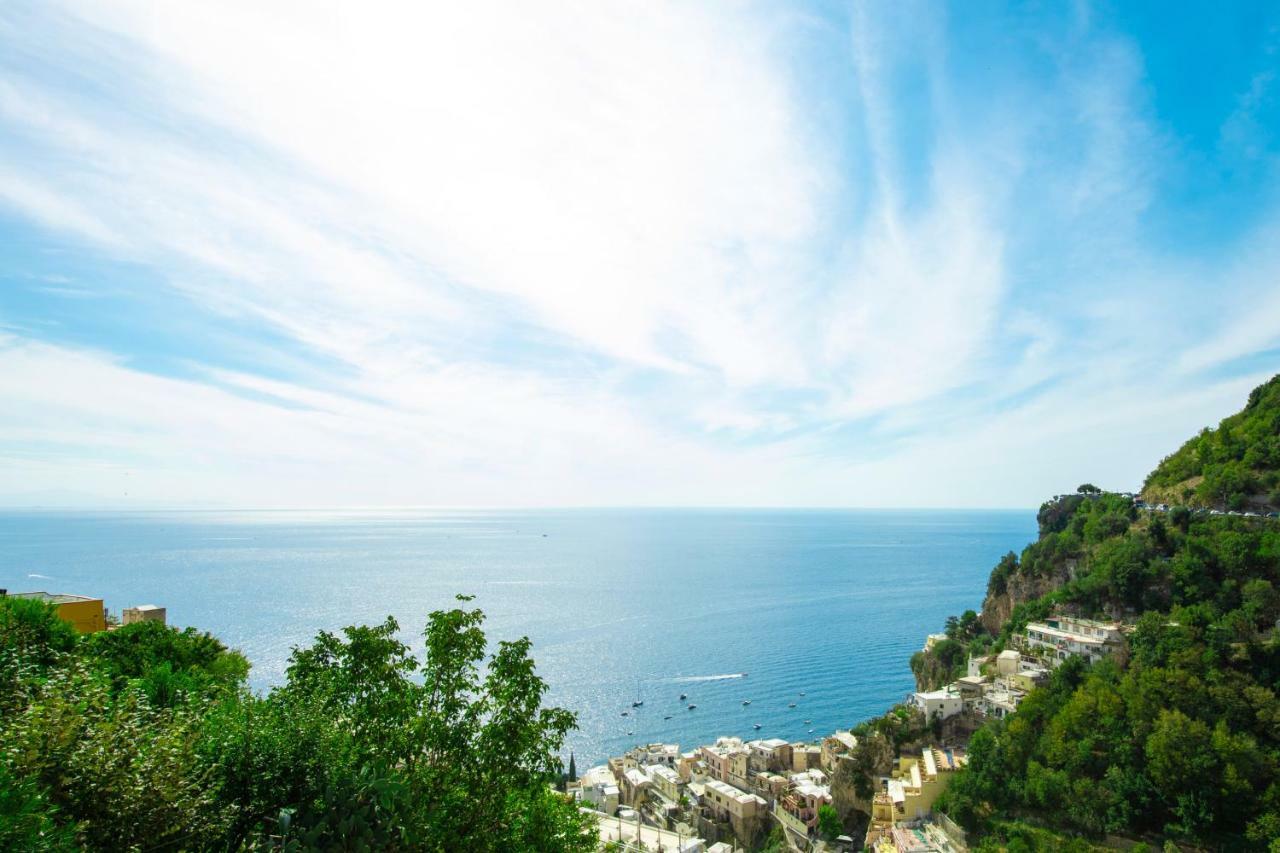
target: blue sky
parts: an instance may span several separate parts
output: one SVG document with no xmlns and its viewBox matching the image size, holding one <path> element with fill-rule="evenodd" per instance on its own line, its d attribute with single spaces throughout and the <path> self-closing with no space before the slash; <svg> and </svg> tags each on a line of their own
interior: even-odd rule
<svg viewBox="0 0 1280 853">
<path fill-rule="evenodd" d="M 1249 389 L 1280 369 L 1280 80 L 1280 11 L 1272 4 L 1067 4 L 461 4 L 17 2 L 0 9 L 0 504 L 161 505 L 623 505 L 1030 506 L 1083 480 L 1128 489 L 1190 433 L 1240 407 Z"/>
</svg>

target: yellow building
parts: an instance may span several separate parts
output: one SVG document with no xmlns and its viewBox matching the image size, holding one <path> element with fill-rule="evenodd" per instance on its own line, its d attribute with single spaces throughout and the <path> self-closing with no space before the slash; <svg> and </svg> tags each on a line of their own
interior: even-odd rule
<svg viewBox="0 0 1280 853">
<path fill-rule="evenodd" d="M 80 633 L 90 633 L 105 630 L 106 626 L 104 600 L 69 594 L 55 594 L 44 592 L 11 593 L 14 598 L 36 599 L 55 605 L 58 617 L 71 624 Z"/>
<path fill-rule="evenodd" d="M 725 783 L 742 787 L 749 787 L 748 774 L 750 751 L 739 738 L 721 737 L 714 746 L 702 746 L 699 751 L 701 759 L 711 777 Z"/>
<path fill-rule="evenodd" d="M 706 807 L 715 820 L 728 822 L 737 838 L 744 840 L 754 838 L 762 829 L 768 806 L 767 802 L 757 795 L 747 793 L 719 780 L 710 779 L 702 787 L 701 804 Z"/>
<path fill-rule="evenodd" d="M 948 748 L 925 747 L 919 757 L 901 757 L 891 776 L 885 780 L 885 789 L 873 798 L 872 826 L 881 826 L 890 818 L 894 821 L 911 820 L 923 817 L 931 811 L 933 803 L 947 786 L 955 771 L 967 764 L 966 756 L 960 750 Z"/>
</svg>

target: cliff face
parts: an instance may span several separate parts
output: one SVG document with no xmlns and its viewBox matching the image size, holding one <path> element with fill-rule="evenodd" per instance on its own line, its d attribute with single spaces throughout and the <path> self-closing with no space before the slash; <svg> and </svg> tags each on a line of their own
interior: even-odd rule
<svg viewBox="0 0 1280 853">
<path fill-rule="evenodd" d="M 1015 607 L 1023 603 L 1037 599 L 1065 585 L 1074 578 L 1078 561 L 1071 559 L 1055 567 L 1047 574 L 1011 574 L 1005 582 L 1003 593 L 989 592 L 984 601 L 980 617 L 983 627 L 992 634 L 999 634 L 1006 621 L 1010 618 Z"/>
</svg>

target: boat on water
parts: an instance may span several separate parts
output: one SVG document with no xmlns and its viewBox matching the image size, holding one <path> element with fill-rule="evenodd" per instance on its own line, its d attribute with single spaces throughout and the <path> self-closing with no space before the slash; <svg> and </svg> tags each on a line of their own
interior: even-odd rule
<svg viewBox="0 0 1280 853">
<path fill-rule="evenodd" d="M 806 719 L 804 722 L 807 725 L 811 724 L 811 720 Z"/>
<path fill-rule="evenodd" d="M 796 707 L 796 703 L 790 703 L 788 707 L 790 708 L 794 708 Z"/>
<path fill-rule="evenodd" d="M 802 691 L 798 694 L 802 697 L 806 696 L 806 692 Z"/>
<path fill-rule="evenodd" d="M 749 700 L 743 700 L 741 704 L 744 706 L 748 706 L 751 704 L 751 700 L 747 699 Z"/>
<path fill-rule="evenodd" d="M 752 725 L 755 730 L 759 730 L 761 728 L 761 724 L 756 724 Z"/>
<path fill-rule="evenodd" d="M 670 715 L 666 715 L 662 718 L 665 720 L 669 720 L 672 719 L 672 716 Z"/>
<path fill-rule="evenodd" d="M 629 712 L 625 711 L 624 711 L 620 713 L 624 717 L 629 716 Z"/>
<path fill-rule="evenodd" d="M 689 704 L 688 706 L 688 710 L 693 710 L 697 708 L 697 704 Z"/>
<path fill-rule="evenodd" d="M 684 700 L 687 698 L 687 694 L 683 693 L 681 693 L 679 697 L 680 700 Z"/>
</svg>

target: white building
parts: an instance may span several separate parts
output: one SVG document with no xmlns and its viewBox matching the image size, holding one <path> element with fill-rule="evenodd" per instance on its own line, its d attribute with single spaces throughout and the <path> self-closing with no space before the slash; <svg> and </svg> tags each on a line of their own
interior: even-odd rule
<svg viewBox="0 0 1280 853">
<path fill-rule="evenodd" d="M 612 773 L 606 765 L 589 769 L 578 781 L 582 800 L 590 803 L 599 811 L 607 815 L 612 815 L 617 811 L 620 797 L 620 790 Z"/>
<path fill-rule="evenodd" d="M 985 716 L 997 719 L 1001 719 L 1013 713 L 1026 694 L 1022 691 L 1008 686 L 1005 682 L 999 681 L 987 688 L 979 699 L 974 700 L 976 710 Z"/>
<path fill-rule="evenodd" d="M 963 698 L 953 684 L 936 690 L 912 693 L 912 703 L 923 712 L 927 720 L 946 719 L 962 712 L 964 707 Z"/>
<path fill-rule="evenodd" d="M 989 656 L 969 657 L 967 665 L 967 670 L 966 675 L 970 677 L 982 675 L 982 667 L 992 662 L 993 658 Z"/>
<path fill-rule="evenodd" d="M 663 797 L 672 802 L 678 802 L 681 795 L 682 782 L 677 772 L 665 765 L 648 765 L 643 768 L 653 786 Z"/>
<path fill-rule="evenodd" d="M 1123 646 L 1124 640 L 1120 623 L 1102 622 L 1071 617 L 1053 617 L 1042 623 L 1036 622 L 1028 623 L 1025 634 L 1021 640 L 1023 646 L 1054 666 L 1072 656 L 1079 656 L 1092 663 L 1099 661 Z"/>
<path fill-rule="evenodd" d="M 1017 650 L 1007 649 L 1000 652 L 996 660 L 996 669 L 999 676 L 1010 676 L 1015 674 L 1021 667 L 1021 655 Z"/>
</svg>

